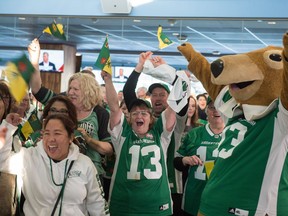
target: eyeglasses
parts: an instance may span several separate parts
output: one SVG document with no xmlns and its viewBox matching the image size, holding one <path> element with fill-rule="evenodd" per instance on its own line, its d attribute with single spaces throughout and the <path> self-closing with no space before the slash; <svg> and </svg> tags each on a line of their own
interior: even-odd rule
<svg viewBox="0 0 288 216">
<path fill-rule="evenodd" d="M 66 114 L 68 113 L 68 110 L 67 109 L 63 109 L 57 110 L 56 108 L 52 107 L 49 109 L 49 112 L 53 113 Z"/>
<path fill-rule="evenodd" d="M 139 114 L 144 117 L 148 116 L 150 114 L 149 111 L 145 110 L 139 110 L 141 111 L 137 111 L 131 112 L 131 114 L 133 117 L 137 117 Z"/>
</svg>

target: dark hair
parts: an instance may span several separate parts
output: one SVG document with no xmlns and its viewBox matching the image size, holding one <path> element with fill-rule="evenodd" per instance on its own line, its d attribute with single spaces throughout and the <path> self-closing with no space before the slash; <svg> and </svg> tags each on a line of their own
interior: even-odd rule
<svg viewBox="0 0 288 216">
<path fill-rule="evenodd" d="M 200 97 L 204 97 L 207 102 L 207 98 L 204 92 L 203 94 L 202 94 L 198 94 L 196 97 L 197 101 Z"/>
<path fill-rule="evenodd" d="M 59 101 L 64 103 L 65 104 L 68 111 L 68 115 L 72 122 L 77 125 L 78 124 L 77 115 L 76 109 L 75 106 L 66 95 L 58 95 L 53 97 L 52 97 L 45 106 L 44 110 L 43 111 L 42 119 L 46 119 L 50 110 L 51 107 L 54 103 L 55 102 Z"/>
<path fill-rule="evenodd" d="M 69 116 L 57 114 L 51 114 L 50 116 L 49 114 L 43 123 L 43 125 L 44 131 L 47 125 L 50 120 L 60 120 L 65 128 L 67 132 L 69 137 L 73 135 L 74 135 L 74 130 L 78 129 L 77 128 L 77 124 L 75 124 Z"/>
<path fill-rule="evenodd" d="M 13 99 L 10 93 L 8 85 L 5 80 L 1 80 L 0 83 L 0 91 L 1 97 L 5 106 L 5 111 L 3 116 L 3 120 L 5 118 L 7 114 L 9 114 L 11 109 L 12 103 L 12 99 Z M 5 103 L 7 103 L 4 99 L 4 97 L 7 97 L 9 99 L 8 104 Z"/>
<path fill-rule="evenodd" d="M 191 125 L 193 128 L 199 126 L 200 124 L 198 122 L 199 117 L 198 114 L 198 104 L 196 99 L 194 98 L 196 97 L 190 96 L 189 95 L 188 104 L 189 106 L 190 99 L 194 99 L 193 100 L 195 103 L 195 112 L 191 119 Z"/>
<path fill-rule="evenodd" d="M 122 101 L 121 101 L 119 106 L 120 108 L 125 104 L 126 105 L 125 100 L 123 98 Z M 127 107 L 128 106 L 126 106 L 126 107 Z"/>
</svg>

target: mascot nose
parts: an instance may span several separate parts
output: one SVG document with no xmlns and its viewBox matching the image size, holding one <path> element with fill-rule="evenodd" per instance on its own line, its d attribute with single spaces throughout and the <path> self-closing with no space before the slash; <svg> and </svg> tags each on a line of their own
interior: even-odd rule
<svg viewBox="0 0 288 216">
<path fill-rule="evenodd" d="M 216 61 L 212 62 L 210 68 L 214 77 L 217 78 L 222 72 L 224 68 L 224 63 L 221 59 L 217 59 L 219 60 L 214 60 Z"/>
</svg>

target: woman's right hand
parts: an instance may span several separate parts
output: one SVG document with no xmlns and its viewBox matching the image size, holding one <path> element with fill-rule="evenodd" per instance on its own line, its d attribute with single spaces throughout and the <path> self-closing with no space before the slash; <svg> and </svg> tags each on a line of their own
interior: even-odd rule
<svg viewBox="0 0 288 216">
<path fill-rule="evenodd" d="M 112 78 L 111 74 L 107 73 L 106 71 L 102 70 L 101 72 L 101 76 L 102 78 L 105 82 L 109 80 L 112 80 Z"/>
<path fill-rule="evenodd" d="M 191 155 L 193 156 L 187 156 L 183 157 L 182 162 L 185 166 L 187 165 L 192 166 L 199 165 L 203 165 L 203 163 L 200 158 L 196 155 Z"/>
<path fill-rule="evenodd" d="M 28 49 L 28 51 L 31 63 L 34 65 L 38 65 L 39 64 L 40 52 L 40 44 L 38 39 L 36 38 L 29 44 Z"/>
<path fill-rule="evenodd" d="M 19 114 L 15 113 L 9 113 L 6 117 L 5 121 L 6 119 L 6 121 L 14 126 L 18 126 L 22 121 L 22 119 Z"/>
</svg>

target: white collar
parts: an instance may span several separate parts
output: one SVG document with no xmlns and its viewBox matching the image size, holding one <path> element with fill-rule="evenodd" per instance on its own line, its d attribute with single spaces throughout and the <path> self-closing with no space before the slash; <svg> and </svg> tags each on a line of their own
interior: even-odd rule
<svg viewBox="0 0 288 216">
<path fill-rule="evenodd" d="M 225 103 L 220 105 L 218 109 L 222 114 L 229 118 L 232 118 L 233 116 L 237 116 L 241 114 L 244 114 L 246 120 L 250 121 L 259 119 L 265 116 L 277 107 L 277 103 L 278 99 L 274 99 L 268 106 L 258 105 L 241 104 L 237 103 L 235 99 L 233 98 L 232 98 L 226 102 Z"/>
</svg>

